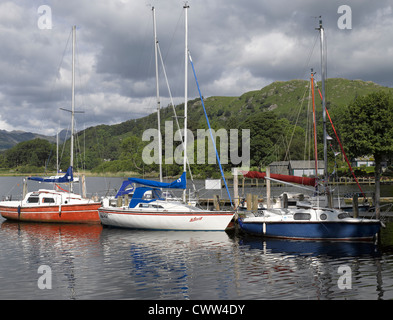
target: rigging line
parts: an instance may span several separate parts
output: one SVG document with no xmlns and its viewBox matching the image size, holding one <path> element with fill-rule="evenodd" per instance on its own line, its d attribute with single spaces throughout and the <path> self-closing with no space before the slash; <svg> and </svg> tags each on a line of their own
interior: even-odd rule
<svg viewBox="0 0 393 320">
<path fill-rule="evenodd" d="M 63 147 L 59 160 L 59 169 L 61 165 L 61 160 L 63 156 L 65 150 L 65 146 L 68 139 L 67 138 L 68 134 L 70 130 L 70 124 L 68 124 L 68 126 L 65 137 L 63 141 Z"/>
<path fill-rule="evenodd" d="M 300 114 L 303 108 L 303 104 L 305 100 L 305 97 L 307 90 L 305 90 L 303 96 L 301 105 L 298 112 L 295 124 L 293 128 L 293 131 L 289 141 L 285 157 L 284 156 L 284 160 L 288 158 L 287 157 L 289 158 L 289 149 L 293 139 L 297 125 L 298 122 L 300 117 Z"/>
<path fill-rule="evenodd" d="M 347 163 L 350 170 L 358 186 L 358 187 L 362 193 L 363 197 L 366 199 L 366 197 L 361 187 L 349 161 L 347 157 L 343 147 L 337 133 L 334 125 L 333 124 L 332 120 L 328 111 L 326 107 L 326 113 L 329 119 L 332 126 L 334 132 L 338 141 L 339 145 Z M 318 85 L 317 88 L 320 95 L 320 98 L 323 99 L 323 97 L 321 91 L 320 92 Z"/>
<path fill-rule="evenodd" d="M 69 45 L 70 40 L 72 33 L 72 27 L 69 33 L 67 41 L 62 54 L 60 61 L 56 70 L 56 74 L 54 80 L 53 78 L 52 86 L 49 93 L 50 100 L 52 100 L 55 86 L 56 84 L 57 79 L 60 78 L 60 70 L 63 63 L 66 52 Z M 42 130 L 43 123 L 41 124 L 41 128 Z"/>
<path fill-rule="evenodd" d="M 72 28 L 69 33 L 69 35 L 64 49 L 63 52 L 59 65 L 58 65 L 56 77 L 56 79 L 58 75 L 59 76 L 60 69 L 64 59 L 65 54 L 67 50 L 68 46 L 72 33 Z M 55 83 L 57 81 L 54 81 L 53 84 L 51 91 L 51 95 L 52 94 L 54 89 Z"/>
<path fill-rule="evenodd" d="M 304 154 L 303 159 L 306 160 L 306 158 L 309 162 L 311 158 L 311 143 L 310 145 L 311 137 L 310 115 L 311 101 L 311 92 L 310 87 L 311 83 L 309 81 L 308 85 L 308 89 L 309 93 L 308 102 L 306 113 L 306 124 L 305 137 Z"/>
<path fill-rule="evenodd" d="M 181 135 L 180 130 L 180 127 L 174 103 L 167 76 L 164 63 L 162 57 L 160 48 L 159 43 L 157 43 L 157 47 L 161 63 L 166 82 L 168 89 L 169 94 L 171 103 L 175 117 L 176 122 L 179 133 Z M 194 182 L 192 173 L 188 157 L 186 159 L 190 175 L 190 179 L 191 179 L 194 191 L 195 192 L 196 191 L 196 187 Z M 183 137 L 181 136 L 180 139 L 182 142 L 183 148 L 184 146 L 183 141 Z M 184 154 L 186 155 L 186 153 L 184 150 Z"/>
<path fill-rule="evenodd" d="M 86 91 L 85 88 L 86 90 L 85 86 L 82 86 L 82 80 L 80 64 L 80 57 L 79 50 L 78 41 L 75 41 L 76 45 L 76 65 L 78 72 L 79 80 L 79 84 L 80 84 L 78 88 L 80 88 L 79 91 L 81 92 Z M 79 94 L 79 97 L 80 95 L 82 101 L 80 105 L 85 105 L 84 96 L 83 94 Z M 76 97 L 78 96 L 76 95 L 75 95 Z M 77 106 L 77 103 L 76 104 Z"/>
<path fill-rule="evenodd" d="M 176 33 L 179 28 L 180 21 L 183 16 L 183 9 L 181 9 L 179 15 L 179 17 L 177 21 L 176 25 L 172 34 L 171 40 L 170 40 L 167 52 L 166 52 L 164 60 L 166 60 L 168 55 L 169 55 L 169 52 L 172 47 L 175 37 Z"/>
<path fill-rule="evenodd" d="M 209 119 L 208 119 L 204 103 L 202 94 L 201 93 L 194 66 L 190 53 L 191 52 L 188 52 L 189 60 L 191 64 L 193 70 L 194 76 L 197 86 L 201 101 L 202 105 L 205 115 L 209 129 L 211 138 L 215 149 L 216 155 L 222 176 L 228 195 L 230 202 L 232 208 L 233 206 L 233 205 L 231 197 L 226 181 L 221 164 L 216 146 L 211 129 Z"/>
<path fill-rule="evenodd" d="M 308 56 L 306 60 L 306 62 L 303 68 L 303 70 L 309 69 L 309 64 L 313 53 L 316 45 L 318 41 L 319 37 L 319 34 L 316 34 L 314 39 L 314 43 L 309 52 Z M 300 77 L 298 78 L 303 79 L 304 77 L 304 75 L 306 75 L 308 71 L 304 71 Z"/>
<path fill-rule="evenodd" d="M 79 88 L 82 88 L 82 80 L 80 64 L 80 58 L 78 41 L 76 41 L 76 64 L 78 72 L 79 80 L 80 85 Z M 80 152 L 76 154 L 77 165 L 77 167 L 80 162 L 80 168 L 82 169 L 86 169 L 84 165 L 85 161 L 84 163 L 81 152 Z M 78 147 L 80 151 L 81 149 L 82 151 L 80 140 L 77 134 L 75 134 L 76 143 L 76 147 Z M 85 98 L 83 94 L 79 94 L 79 97 L 81 97 L 81 105 L 85 105 Z M 77 112 L 85 114 L 84 110 L 83 112 Z M 83 152 L 84 157 L 85 156 L 85 152 Z M 84 89 L 83 89 L 79 91 L 84 91 Z M 76 119 L 75 121 L 75 127 L 76 125 Z M 75 132 L 79 132 L 76 129 Z"/>
</svg>

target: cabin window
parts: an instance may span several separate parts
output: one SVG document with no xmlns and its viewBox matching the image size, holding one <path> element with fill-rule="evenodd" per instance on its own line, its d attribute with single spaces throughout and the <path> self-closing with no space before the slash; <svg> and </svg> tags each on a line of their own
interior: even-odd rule
<svg viewBox="0 0 393 320">
<path fill-rule="evenodd" d="M 344 219 L 345 218 L 350 217 L 349 213 L 345 212 L 338 214 L 338 218 L 340 219 Z"/>
<path fill-rule="evenodd" d="M 55 203 L 55 202 L 54 198 L 43 198 L 42 202 L 45 203 Z"/>
<path fill-rule="evenodd" d="M 310 220 L 311 218 L 311 214 L 307 213 L 299 212 L 301 213 L 295 213 L 294 216 L 294 220 Z"/>
<path fill-rule="evenodd" d="M 150 206 L 148 204 L 142 203 L 138 205 L 140 206 L 138 207 L 143 208 L 147 208 Z"/>
<path fill-rule="evenodd" d="M 30 203 L 39 203 L 39 197 L 33 196 L 32 196 L 28 198 L 27 202 Z"/>
<path fill-rule="evenodd" d="M 160 205 L 152 205 L 153 208 L 164 208 Z"/>
</svg>

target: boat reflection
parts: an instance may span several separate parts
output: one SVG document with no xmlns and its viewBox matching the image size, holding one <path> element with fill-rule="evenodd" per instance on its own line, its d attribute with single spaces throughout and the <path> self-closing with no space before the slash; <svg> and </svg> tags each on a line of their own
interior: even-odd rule
<svg viewBox="0 0 393 320">
<path fill-rule="evenodd" d="M 125 271 L 124 259 L 120 264 L 120 256 L 127 254 L 127 270 L 129 277 L 125 279 L 135 290 L 131 293 L 120 283 L 116 290 L 123 290 L 123 295 L 128 298 L 149 299 L 191 299 L 204 296 L 214 299 L 228 299 L 232 297 L 231 287 L 236 280 L 227 272 L 233 268 L 233 249 L 234 243 L 228 236 L 227 232 L 208 232 L 200 231 L 196 232 L 182 231 L 159 231 L 129 230 L 110 228 L 104 228 L 101 237 L 104 259 L 105 263 L 118 270 L 123 268 L 123 278 Z M 211 292 L 205 292 L 210 285 L 217 289 Z"/>
<path fill-rule="evenodd" d="M 12 247 L 17 253 L 17 258 L 9 251 L 4 254 L 9 256 L 10 261 L 17 259 L 19 267 L 14 272 L 19 273 L 18 280 L 18 285 L 12 288 L 12 294 L 16 297 L 26 299 L 77 299 L 85 283 L 80 271 L 86 269 L 86 264 L 100 255 L 100 247 L 99 243 L 100 235 L 103 229 L 101 225 L 93 224 L 67 224 L 3 221 L 0 227 L 2 234 L 5 234 L 8 241 L 12 242 Z M 53 274 L 52 281 L 53 290 L 41 290 L 31 289 L 29 285 L 36 282 L 38 266 L 47 265 Z M 24 268 L 29 271 L 20 274 Z"/>
<path fill-rule="evenodd" d="M 250 248 L 259 249 L 265 252 L 274 253 L 279 253 L 294 256 L 311 256 L 315 257 L 320 256 L 331 258 L 354 257 L 365 256 L 379 257 L 382 254 L 379 249 L 378 245 L 372 242 L 330 241 L 314 241 L 275 239 L 262 239 L 259 237 L 244 236 L 239 240 L 240 244 L 249 246 Z"/>
<path fill-rule="evenodd" d="M 4 220 L 1 224 L 0 228 L 11 236 L 28 236 L 33 238 L 44 239 L 48 242 L 52 240 L 54 244 L 62 239 L 76 239 L 82 240 L 90 239 L 92 242 L 95 238 L 98 241 L 101 232 L 103 228 L 102 225 L 96 224 L 73 224 L 51 223 L 20 222 L 10 220 Z"/>
</svg>

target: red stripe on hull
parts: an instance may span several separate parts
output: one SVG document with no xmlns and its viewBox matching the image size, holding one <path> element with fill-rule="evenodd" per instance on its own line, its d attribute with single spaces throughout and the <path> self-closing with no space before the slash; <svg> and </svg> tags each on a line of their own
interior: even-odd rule
<svg viewBox="0 0 393 320">
<path fill-rule="evenodd" d="M 47 206 L 25 207 L 17 208 L 19 207 L 0 207 L 0 214 L 7 219 L 20 221 L 43 222 L 70 223 L 101 223 L 99 218 L 98 209 L 101 205 L 101 203 L 89 203 L 91 204 L 69 205 L 65 205 L 61 206 L 61 212 L 58 206 Z"/>
<path fill-rule="evenodd" d="M 98 210 L 101 212 L 106 213 L 126 215 L 147 215 L 168 216 L 189 216 L 193 217 L 198 216 L 210 216 L 214 215 L 223 216 L 233 216 L 235 212 L 222 212 L 218 211 L 209 213 L 199 212 L 198 211 L 194 212 L 165 212 L 163 213 L 155 211 L 139 211 L 117 210 L 119 211 L 113 210 Z"/>
</svg>

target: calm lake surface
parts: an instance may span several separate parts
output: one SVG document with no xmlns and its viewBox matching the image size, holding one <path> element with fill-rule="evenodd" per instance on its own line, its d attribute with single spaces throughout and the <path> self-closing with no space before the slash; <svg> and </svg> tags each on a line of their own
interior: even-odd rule
<svg viewBox="0 0 393 320">
<path fill-rule="evenodd" d="M 143 231 L 108 228 L 100 226 L 23 223 L 9 222 L 0 217 L 0 299 L 117 299 L 204 300 L 217 299 L 221 300 L 294 299 L 328 300 L 393 299 L 393 222 L 387 221 L 382 233 L 380 243 L 363 243 L 268 240 L 240 235 L 234 232 L 197 232 Z M 89 193 L 103 195 L 109 187 L 119 188 L 122 178 L 88 178 L 87 183 Z M 11 195 L 15 198 L 20 195 L 22 178 L 0 177 L 0 197 Z M 29 190 L 46 186 L 29 184 Z M 51 288 L 42 289 L 43 278 L 46 285 L 50 282 Z M 384 192 L 389 193 L 393 190 L 389 186 Z M 40 271 L 43 265 L 46 270 Z"/>
</svg>

